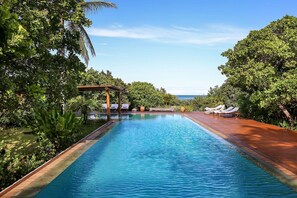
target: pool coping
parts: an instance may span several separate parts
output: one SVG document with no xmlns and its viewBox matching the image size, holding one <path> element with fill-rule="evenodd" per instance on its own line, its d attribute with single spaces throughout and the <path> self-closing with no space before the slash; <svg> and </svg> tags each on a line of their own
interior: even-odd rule
<svg viewBox="0 0 297 198">
<path fill-rule="evenodd" d="M 37 193 L 54 179 L 61 173 L 70 165 L 81 155 L 86 151 L 102 137 L 106 133 L 113 127 L 116 121 L 109 121 L 100 127 L 96 129 L 86 136 L 54 157 L 40 166 L 0 192 L 0 197 L 34 197 Z"/>
<path fill-rule="evenodd" d="M 249 147 L 243 142 L 237 139 L 231 135 L 227 135 L 220 132 L 214 129 L 210 126 L 204 123 L 193 117 L 192 118 L 190 114 L 184 113 L 182 115 L 195 122 L 202 126 L 204 128 L 217 135 L 233 145 L 234 145 L 239 152 L 259 166 L 271 174 L 282 182 L 294 189 L 296 192 L 297 190 L 297 175 L 291 171 L 281 165 L 258 150 L 253 149 Z M 239 118 L 231 118 L 234 119 L 241 119 Z"/>
</svg>

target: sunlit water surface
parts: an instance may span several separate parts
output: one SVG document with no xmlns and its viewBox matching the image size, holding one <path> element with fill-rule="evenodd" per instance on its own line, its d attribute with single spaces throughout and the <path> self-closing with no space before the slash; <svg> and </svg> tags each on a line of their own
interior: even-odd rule
<svg viewBox="0 0 297 198">
<path fill-rule="evenodd" d="M 59 197 L 63 198 L 84 197 L 233 197 L 237 198 L 244 197 L 297 197 L 297 193 L 257 166 L 239 154 L 233 146 L 210 134 L 188 119 L 178 115 L 134 115 L 118 124 L 53 181 L 36 196 L 39 197 Z"/>
</svg>

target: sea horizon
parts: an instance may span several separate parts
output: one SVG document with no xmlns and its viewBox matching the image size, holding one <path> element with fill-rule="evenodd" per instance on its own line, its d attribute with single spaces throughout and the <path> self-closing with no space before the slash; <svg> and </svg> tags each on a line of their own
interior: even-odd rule
<svg viewBox="0 0 297 198">
<path fill-rule="evenodd" d="M 207 95 L 198 95 L 192 94 L 194 95 L 188 94 L 182 94 L 184 95 L 178 94 L 180 95 L 174 95 L 180 100 L 191 100 L 198 96 L 202 96 L 202 97 Z"/>
</svg>

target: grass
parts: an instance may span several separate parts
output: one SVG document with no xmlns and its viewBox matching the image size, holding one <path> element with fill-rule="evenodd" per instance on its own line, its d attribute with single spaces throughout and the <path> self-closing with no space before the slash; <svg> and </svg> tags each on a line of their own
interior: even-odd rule
<svg viewBox="0 0 297 198">
<path fill-rule="evenodd" d="M 102 120 L 88 120 L 86 125 L 83 125 L 82 129 L 81 130 L 82 134 L 81 138 L 85 137 L 87 135 L 104 124 L 108 121 Z"/>
<path fill-rule="evenodd" d="M 21 154 L 30 154 L 34 149 L 36 145 L 36 141 L 37 137 L 33 134 L 29 128 L 11 128 L 9 129 L 5 129 L 0 131 L 1 136 L 0 137 L 0 141 L 3 141 L 5 146 L 7 149 L 16 151 L 20 153 Z"/>
<path fill-rule="evenodd" d="M 12 150 L 16 151 L 20 154 L 30 154 L 34 152 L 34 149 L 37 145 L 36 140 L 37 142 L 37 136 L 33 134 L 31 130 L 28 128 L 10 128 L 8 129 L 0 130 L 0 142 L 3 141 L 6 148 Z M 99 127 L 106 123 L 106 121 L 102 120 L 91 120 L 87 122 L 87 124 L 82 126 L 80 139 L 84 137 Z"/>
</svg>

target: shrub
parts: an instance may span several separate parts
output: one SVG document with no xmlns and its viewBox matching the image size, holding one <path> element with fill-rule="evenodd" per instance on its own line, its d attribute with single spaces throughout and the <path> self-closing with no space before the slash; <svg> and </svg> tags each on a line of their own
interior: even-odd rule
<svg viewBox="0 0 297 198">
<path fill-rule="evenodd" d="M 79 137 L 79 129 L 82 125 L 82 121 L 76 118 L 74 113 L 70 112 L 65 112 L 64 114 L 60 114 L 56 109 L 49 112 L 42 110 L 35 111 L 34 118 L 35 122 L 31 126 L 32 128 L 38 135 L 41 140 L 48 139 L 54 146 L 57 151 L 67 148 L 70 144 L 76 141 L 78 135 Z"/>
<path fill-rule="evenodd" d="M 131 103 L 131 107 L 133 108 L 137 108 L 141 106 L 145 106 L 146 109 L 149 109 L 151 107 L 156 107 L 164 105 L 164 102 L 161 94 L 151 83 L 143 82 L 133 82 L 128 88 L 128 96 L 129 100 Z"/>
</svg>

